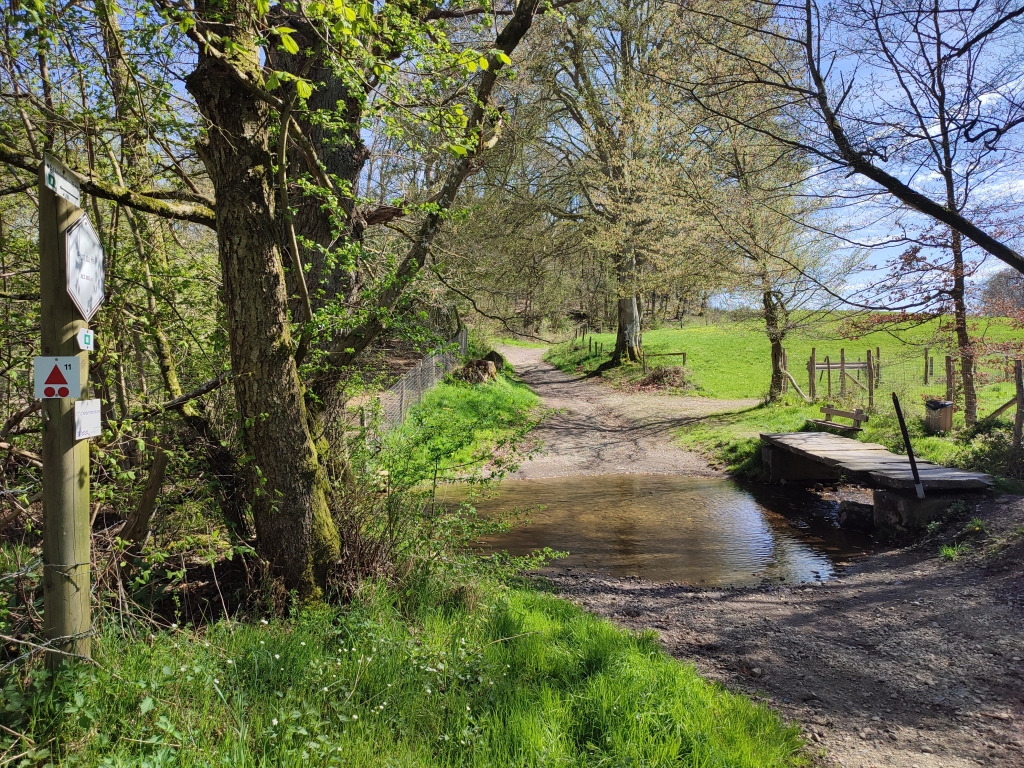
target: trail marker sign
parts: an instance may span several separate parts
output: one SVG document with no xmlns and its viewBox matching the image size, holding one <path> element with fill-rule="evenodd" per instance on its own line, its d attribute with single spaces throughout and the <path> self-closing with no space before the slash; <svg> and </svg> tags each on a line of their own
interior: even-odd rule
<svg viewBox="0 0 1024 768">
<path fill-rule="evenodd" d="M 104 255 L 100 240 L 87 215 L 83 214 L 66 232 L 67 271 L 67 291 L 84 319 L 89 322 L 104 299 L 104 282 L 105 278 Z"/>
<path fill-rule="evenodd" d="M 94 351 L 95 347 L 95 334 L 90 328 L 82 328 L 77 333 L 77 340 L 79 349 L 86 351 Z"/>
<path fill-rule="evenodd" d="M 34 357 L 34 396 L 39 399 L 72 398 L 79 398 L 81 394 L 81 359 L 76 356 L 66 356 L 62 357 Z"/>
<path fill-rule="evenodd" d="M 59 161 L 48 154 L 44 154 L 44 176 L 45 186 L 64 199 L 76 206 L 80 207 L 80 185 L 76 174 Z"/>
</svg>

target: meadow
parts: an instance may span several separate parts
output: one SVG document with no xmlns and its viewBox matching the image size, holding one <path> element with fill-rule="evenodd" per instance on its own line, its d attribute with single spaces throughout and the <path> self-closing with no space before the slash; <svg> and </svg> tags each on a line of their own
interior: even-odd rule
<svg viewBox="0 0 1024 768">
<path fill-rule="evenodd" d="M 817 387 L 818 403 L 808 404 L 791 387 L 780 403 L 764 404 L 770 382 L 770 344 L 757 320 L 722 320 L 710 325 L 698 323 L 644 332 L 643 349 L 648 355 L 648 375 L 636 362 L 600 371 L 601 377 L 617 388 L 642 389 L 656 366 L 679 367 L 685 385 L 675 393 L 726 399 L 750 399 L 757 402 L 728 414 L 712 417 L 679 429 L 678 437 L 683 445 L 703 451 L 712 460 L 738 474 L 757 475 L 760 467 L 758 434 L 762 432 L 798 431 L 807 428 L 807 418 L 822 418 L 820 408 L 826 403 L 846 408 L 868 408 L 867 392 L 850 382 L 845 396 L 839 395 L 838 372 L 833 372 L 832 398 L 827 397 L 827 379 L 820 372 Z M 954 431 L 946 436 L 924 434 L 924 399 L 945 399 L 945 355 L 954 353 L 949 326 L 937 318 L 905 328 L 859 332 L 848 319 L 838 318 L 792 335 L 785 342 L 790 372 L 805 394 L 808 389 L 807 363 L 813 347 L 817 362 L 828 356 L 834 363 L 845 348 L 847 361 L 865 360 L 868 349 L 880 352 L 881 382 L 875 391 L 875 406 L 859 439 L 882 444 L 896 452 L 905 453 L 890 395 L 896 391 L 907 419 L 915 453 L 930 460 L 967 469 L 983 469 L 1003 478 L 1007 487 L 1018 487 L 1022 469 L 1009 450 L 1013 410 L 972 430 L 965 429 L 961 409 L 954 414 Z M 1015 396 L 1008 363 L 1024 343 L 1024 332 L 1002 319 L 974 318 L 971 333 L 985 351 L 978 364 L 979 416 L 983 418 Z M 612 333 L 588 335 L 586 345 L 578 340 L 552 346 L 545 359 L 566 371 L 596 375 L 616 343 Z M 925 348 L 934 359 L 934 373 L 924 385 Z M 658 353 L 687 351 L 686 366 L 680 366 L 681 357 L 660 357 Z M 592 351 L 604 343 L 604 354 Z"/>
</svg>

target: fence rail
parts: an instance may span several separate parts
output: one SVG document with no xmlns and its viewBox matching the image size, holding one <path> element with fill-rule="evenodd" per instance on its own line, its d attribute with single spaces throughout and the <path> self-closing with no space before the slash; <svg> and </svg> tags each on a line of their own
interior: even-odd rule
<svg viewBox="0 0 1024 768">
<path fill-rule="evenodd" d="M 427 393 L 453 369 L 457 366 L 460 358 L 466 354 L 468 343 L 468 330 L 464 326 L 450 341 L 457 349 L 426 355 L 411 369 L 405 373 L 388 389 L 379 396 L 380 431 L 387 432 L 402 425 L 410 408 L 421 401 L 425 393 Z"/>
</svg>

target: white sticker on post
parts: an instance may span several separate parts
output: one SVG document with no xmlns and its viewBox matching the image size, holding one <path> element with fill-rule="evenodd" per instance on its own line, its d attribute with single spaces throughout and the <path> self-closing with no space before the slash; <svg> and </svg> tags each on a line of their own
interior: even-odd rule
<svg viewBox="0 0 1024 768">
<path fill-rule="evenodd" d="M 34 358 L 34 396 L 38 399 L 71 398 L 79 398 L 81 394 L 81 370 L 82 364 L 80 358 L 76 356 L 50 357 L 41 356 Z"/>
<path fill-rule="evenodd" d="M 81 440 L 102 435 L 101 412 L 101 400 L 97 399 L 79 400 L 75 402 L 75 440 Z"/>
</svg>

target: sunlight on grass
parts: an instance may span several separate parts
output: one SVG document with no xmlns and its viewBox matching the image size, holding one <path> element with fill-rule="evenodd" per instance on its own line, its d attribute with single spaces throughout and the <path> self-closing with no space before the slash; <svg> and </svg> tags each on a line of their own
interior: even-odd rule
<svg viewBox="0 0 1024 768">
<path fill-rule="evenodd" d="M 200 635 L 184 630 L 159 634 L 139 643 L 113 631 L 96 639 L 97 666 L 81 665 L 60 674 L 53 688 L 40 676 L 24 690 L 5 689 L 5 724 L 30 733 L 38 745 L 56 738 L 56 757 L 62 765 L 198 765 L 581 766 L 600 765 L 773 767 L 804 765 L 797 728 L 784 725 L 772 711 L 700 678 L 692 668 L 672 660 L 659 649 L 653 634 L 633 635 L 548 594 L 483 583 L 474 605 L 424 599 L 416 616 L 405 616 L 401 599 L 382 588 L 350 609 L 324 608 L 306 611 L 293 621 L 251 625 L 219 623 Z"/>
</svg>

